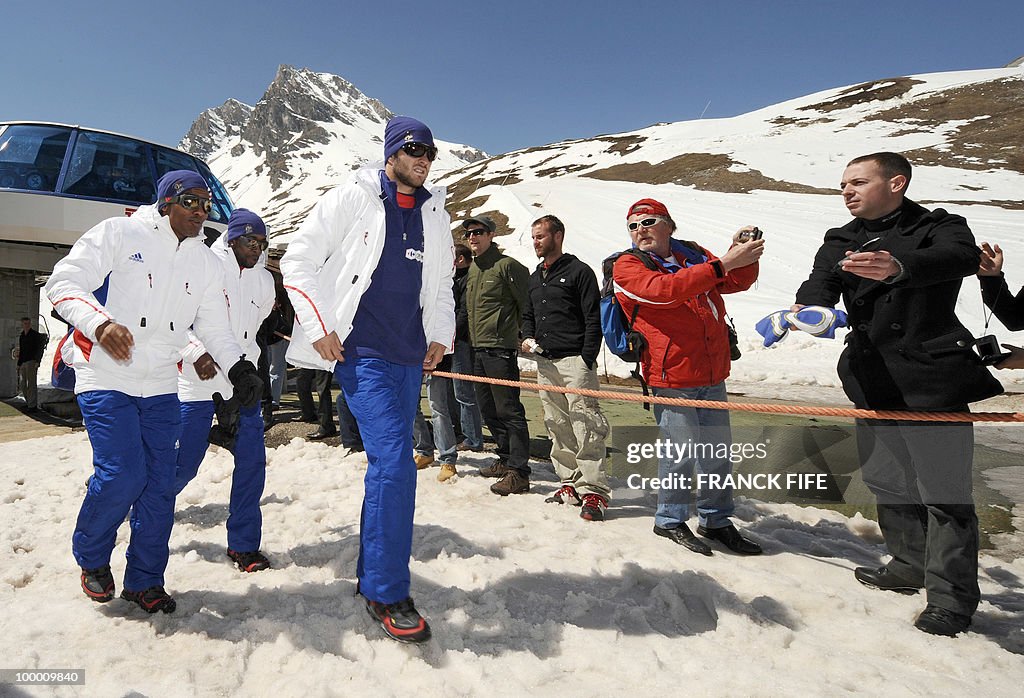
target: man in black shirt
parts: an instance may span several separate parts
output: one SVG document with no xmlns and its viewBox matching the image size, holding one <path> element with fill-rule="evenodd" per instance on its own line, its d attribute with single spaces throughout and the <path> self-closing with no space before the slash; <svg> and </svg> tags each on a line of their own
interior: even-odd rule
<svg viewBox="0 0 1024 698">
<path fill-rule="evenodd" d="M 538 383 L 572 388 L 600 389 L 595 363 L 601 342 L 600 295 L 594 271 L 573 255 L 563 253 L 564 224 L 554 215 L 546 215 L 533 222 L 532 231 L 534 249 L 541 262 L 529 279 L 529 302 L 524 310 L 522 350 L 538 361 Z M 552 441 L 551 460 L 563 486 L 548 501 L 581 505 L 581 518 L 602 521 L 611 493 L 605 470 L 605 441 L 609 428 L 596 398 L 573 394 L 540 391 L 539 395 L 544 409 L 546 427 Z"/>
<path fill-rule="evenodd" d="M 38 368 L 47 344 L 47 337 L 32 328 L 31 318 L 21 317 L 22 331 L 19 335 L 18 340 L 17 358 L 19 390 L 25 398 L 27 411 L 32 412 L 37 409 L 37 378 Z"/>
</svg>

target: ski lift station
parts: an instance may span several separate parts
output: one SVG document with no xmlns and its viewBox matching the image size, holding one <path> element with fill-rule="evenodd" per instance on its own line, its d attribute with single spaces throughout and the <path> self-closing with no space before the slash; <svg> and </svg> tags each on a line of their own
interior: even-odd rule
<svg viewBox="0 0 1024 698">
<path fill-rule="evenodd" d="M 205 230 L 208 243 L 224 232 L 233 205 L 224 188 L 203 161 L 177 149 L 121 134 L 63 124 L 36 122 L 0 122 L 0 336 L 10 351 L 17 342 L 21 317 L 36 318 L 39 314 L 39 290 L 57 261 L 65 256 L 74 242 L 86 231 L 106 218 L 131 214 L 140 205 L 154 203 L 158 178 L 170 170 L 185 169 L 199 172 L 210 185 L 214 203 Z M 17 369 L 14 361 L 0 361 L 0 397 L 10 397 L 17 392 Z M 67 327 L 51 318 L 38 317 L 39 330 L 61 335 Z"/>
</svg>

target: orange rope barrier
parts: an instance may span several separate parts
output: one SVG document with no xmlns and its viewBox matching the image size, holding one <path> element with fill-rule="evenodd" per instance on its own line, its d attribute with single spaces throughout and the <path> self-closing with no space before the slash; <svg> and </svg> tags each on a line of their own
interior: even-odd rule
<svg viewBox="0 0 1024 698">
<path fill-rule="evenodd" d="M 507 386 L 536 391 L 556 392 L 608 399 L 711 409 L 721 409 L 772 414 L 843 417 L 930 422 L 1024 422 L 1024 413 L 990 412 L 966 413 L 882 410 L 871 410 L 851 408 L 775 405 L 755 403 L 739 403 L 637 395 L 638 394 L 546 385 L 531 382 L 513 381 L 435 370 L 432 374 L 440 377 Z"/>
</svg>

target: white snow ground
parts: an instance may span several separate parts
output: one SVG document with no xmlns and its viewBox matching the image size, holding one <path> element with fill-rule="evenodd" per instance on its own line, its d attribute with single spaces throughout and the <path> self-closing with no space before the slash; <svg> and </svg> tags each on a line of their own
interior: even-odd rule
<svg viewBox="0 0 1024 698">
<path fill-rule="evenodd" d="M 85 670 L 83 687 L 0 687 L 0 695 L 114 696 L 589 695 L 916 695 L 1018 695 L 1024 676 L 1024 557 L 1010 561 L 985 554 L 980 562 L 983 600 L 971 632 L 957 639 L 930 637 L 911 626 L 925 599 L 869 590 L 853 581 L 853 566 L 879 564 L 884 554 L 875 523 L 822 510 L 741 500 L 737 520 L 766 547 L 763 557 L 697 556 L 651 534 L 653 499 L 618 486 L 609 521 L 589 524 L 574 509 L 542 502 L 556 484 L 549 468 L 535 464 L 534 490 L 526 496 L 495 498 L 470 466 L 449 485 L 435 482 L 436 468 L 420 472 L 412 573 L 414 598 L 433 626 L 434 640 L 418 648 L 386 640 L 353 593 L 364 457 L 341 459 L 333 447 L 296 440 L 270 452 L 264 512 L 264 544 L 275 569 L 250 575 L 233 569 L 224 555 L 226 509 L 232 464 L 227 452 L 212 453 L 179 501 L 166 580 L 178 603 L 177 613 L 149 615 L 119 598 L 102 606 L 82 597 L 69 540 L 90 468 L 90 450 L 84 433 L 0 445 L 0 481 L 4 486 L 0 532 L 0 603 L 4 616 L 0 668 Z M 123 525 L 112 561 L 119 588 L 129 527 Z"/>
</svg>

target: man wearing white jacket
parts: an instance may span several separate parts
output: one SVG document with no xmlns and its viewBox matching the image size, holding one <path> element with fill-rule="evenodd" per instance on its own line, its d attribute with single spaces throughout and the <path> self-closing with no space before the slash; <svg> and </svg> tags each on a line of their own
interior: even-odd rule
<svg viewBox="0 0 1024 698">
<path fill-rule="evenodd" d="M 227 231 L 210 248 L 221 262 L 230 323 L 234 336 L 249 361 L 257 363 L 261 353 L 255 337 L 264 319 L 271 313 L 275 300 L 274 280 L 264 263 L 267 241 L 266 226 L 260 217 L 251 211 L 239 208 L 234 210 L 229 219 Z M 235 403 L 229 403 L 237 422 L 233 450 L 235 465 L 232 477 L 227 523 L 227 554 L 245 573 L 268 569 L 270 562 L 260 551 L 262 524 L 260 502 L 265 482 L 266 455 L 261 411 L 258 404 L 239 412 Z M 226 399 L 231 393 L 231 385 L 222 371 L 217 371 L 214 360 L 200 340 L 191 333 L 189 344 L 182 354 L 183 359 L 178 384 L 178 394 L 181 405 L 182 434 L 179 443 L 175 488 L 176 495 L 194 478 L 207 451 L 209 434 L 215 409 L 214 394 Z"/>
<path fill-rule="evenodd" d="M 82 569 L 81 582 L 84 593 L 97 602 L 111 601 L 115 588 L 109 564 L 118 528 L 131 511 L 131 531 L 122 597 L 150 612 L 173 612 L 177 604 L 163 588 L 173 516 L 176 443 L 181 431 L 177 389 L 177 366 L 191 325 L 220 367 L 229 367 L 229 379 L 241 403 L 258 403 L 262 386 L 253 364 L 245 360 L 228 322 L 220 263 L 199 237 L 211 206 L 209 187 L 198 173 L 181 169 L 167 173 L 158 181 L 157 204 L 140 207 L 130 218 L 110 218 L 86 232 L 55 267 L 45 293 L 59 314 L 75 328 L 73 362 L 76 373 L 76 394 L 93 450 L 94 469 L 72 539 L 74 557 Z"/>
<path fill-rule="evenodd" d="M 444 188 L 424 185 L 437 151 L 429 128 L 418 120 L 400 116 L 389 120 L 384 137 L 385 166 L 360 169 L 352 182 L 325 193 L 290 243 L 280 267 L 299 323 L 288 351 L 289 362 L 303 367 L 333 369 L 361 433 L 368 461 L 360 528 L 360 551 L 357 567 L 357 591 L 365 597 L 368 611 L 390 637 L 405 642 L 422 642 L 430 638 L 430 627 L 417 611 L 410 596 L 409 569 L 417 472 L 412 455 L 412 427 L 419 398 L 423 370 L 432 370 L 452 346 L 455 324 L 452 285 L 454 254 Z"/>
</svg>

